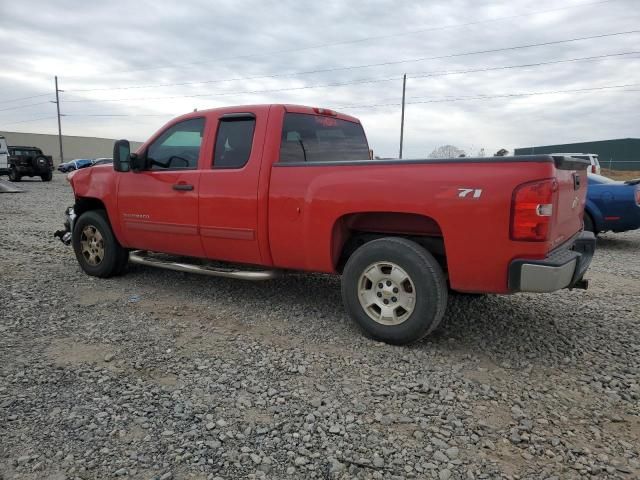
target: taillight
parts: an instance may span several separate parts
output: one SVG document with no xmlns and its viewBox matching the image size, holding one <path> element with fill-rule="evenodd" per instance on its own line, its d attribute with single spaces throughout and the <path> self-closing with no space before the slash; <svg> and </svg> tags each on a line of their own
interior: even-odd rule
<svg viewBox="0 0 640 480">
<path fill-rule="evenodd" d="M 637 188 L 635 191 L 635 200 L 637 205 L 640 206 L 640 188 Z"/>
<path fill-rule="evenodd" d="M 558 185 L 556 179 L 548 179 L 522 184 L 515 189 L 513 196 L 511 218 L 511 239 L 523 241 L 546 241 L 549 236 L 550 224 L 553 214 L 555 194 L 558 189 Z"/>
<path fill-rule="evenodd" d="M 591 165 L 591 173 L 596 174 L 597 172 L 597 170 L 596 165 Z"/>
</svg>

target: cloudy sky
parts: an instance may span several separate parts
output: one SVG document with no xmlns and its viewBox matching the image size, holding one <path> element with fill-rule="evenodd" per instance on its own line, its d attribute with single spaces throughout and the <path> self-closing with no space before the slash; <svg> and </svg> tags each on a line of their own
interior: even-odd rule
<svg viewBox="0 0 640 480">
<path fill-rule="evenodd" d="M 499 148 L 640 136 L 640 33 L 624 33 L 640 29 L 640 0 L 448 0 L 444 2 L 418 0 L 320 1 L 282 0 L 274 3 L 256 0 L 125 1 L 93 2 L 64 0 L 15 2 L 0 0 L 0 130 L 56 134 L 53 76 L 60 77 L 63 134 L 144 140 L 173 116 L 193 110 L 220 106 L 265 103 L 294 103 L 333 108 L 361 118 L 376 155 L 397 157 L 402 75 L 408 74 L 404 157 L 425 157 L 438 145 L 453 144 L 474 155 L 483 147 L 488 155 Z"/>
</svg>

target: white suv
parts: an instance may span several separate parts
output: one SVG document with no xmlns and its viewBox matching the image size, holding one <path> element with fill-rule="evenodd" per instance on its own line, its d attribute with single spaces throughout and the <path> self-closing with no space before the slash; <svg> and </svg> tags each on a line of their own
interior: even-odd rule
<svg viewBox="0 0 640 480">
<path fill-rule="evenodd" d="M 581 159 L 590 161 L 589 173 L 596 174 L 601 174 L 601 169 L 599 161 L 597 154 L 573 153 L 554 153 L 551 155 L 558 155 L 575 157 Z"/>
<path fill-rule="evenodd" d="M 0 175 L 5 175 L 9 173 L 8 156 L 8 149 L 5 137 L 0 136 Z"/>
</svg>

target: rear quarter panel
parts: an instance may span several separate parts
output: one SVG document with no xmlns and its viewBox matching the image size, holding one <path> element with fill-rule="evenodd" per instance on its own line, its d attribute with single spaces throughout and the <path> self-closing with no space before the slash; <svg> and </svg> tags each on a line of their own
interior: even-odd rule
<svg viewBox="0 0 640 480">
<path fill-rule="evenodd" d="M 516 257 L 543 258 L 550 248 L 550 243 L 514 242 L 509 239 L 512 192 L 517 185 L 535 179 L 548 178 L 554 175 L 554 164 L 547 162 L 499 163 L 442 161 L 444 162 L 352 165 L 334 166 L 287 166 L 275 164 L 272 168 L 269 204 L 269 238 L 274 264 L 280 267 L 334 273 L 336 254 L 331 250 L 334 228 L 341 216 L 361 212 L 394 212 L 413 213 L 430 217 L 437 222 L 443 234 L 451 286 L 457 290 L 502 293 L 507 291 L 507 271 L 509 262 Z M 469 195 L 460 198 L 460 189 L 481 189 L 479 199 Z"/>
<path fill-rule="evenodd" d="M 638 186 L 627 185 L 621 182 L 620 183 L 600 184 L 589 184 L 588 199 L 586 209 L 592 216 L 599 230 L 625 231 L 640 228 L 640 208 L 635 202 L 635 190 Z"/>
</svg>

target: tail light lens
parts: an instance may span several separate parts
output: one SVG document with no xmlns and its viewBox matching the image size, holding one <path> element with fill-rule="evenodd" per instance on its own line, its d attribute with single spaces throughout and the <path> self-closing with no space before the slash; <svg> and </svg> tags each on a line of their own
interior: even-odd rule
<svg viewBox="0 0 640 480">
<path fill-rule="evenodd" d="M 556 194 L 558 187 L 556 179 L 546 179 L 523 184 L 517 187 L 513 195 L 510 232 L 512 240 L 527 241 L 548 241 L 551 220 L 553 215 Z"/>
<path fill-rule="evenodd" d="M 596 165 L 591 165 L 591 173 L 596 174 L 597 172 L 597 170 Z"/>
<path fill-rule="evenodd" d="M 637 188 L 635 191 L 635 200 L 637 205 L 640 206 L 640 188 Z"/>
</svg>

